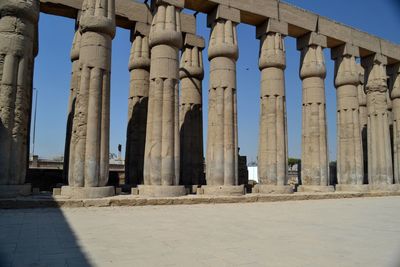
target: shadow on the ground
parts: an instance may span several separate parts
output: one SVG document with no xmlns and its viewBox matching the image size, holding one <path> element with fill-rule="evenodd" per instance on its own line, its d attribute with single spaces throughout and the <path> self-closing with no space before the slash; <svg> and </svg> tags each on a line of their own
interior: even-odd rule
<svg viewBox="0 0 400 267">
<path fill-rule="evenodd" d="M 48 208 L 44 209 L 0 209 L 0 267 L 16 266 L 49 266 L 54 267 L 59 266 L 88 267 L 92 266 L 88 257 L 86 256 L 79 243 L 79 239 L 74 232 L 70 225 L 68 220 L 64 215 L 61 209 L 57 208 Z M 49 195 L 45 196 L 42 195 L 34 197 L 48 200 L 53 198 Z"/>
</svg>

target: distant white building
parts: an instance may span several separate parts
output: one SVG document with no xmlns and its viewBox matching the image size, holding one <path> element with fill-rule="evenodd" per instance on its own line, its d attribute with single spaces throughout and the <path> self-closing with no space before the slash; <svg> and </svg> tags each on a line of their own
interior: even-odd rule
<svg viewBox="0 0 400 267">
<path fill-rule="evenodd" d="M 258 175 L 258 167 L 256 166 L 249 166 L 247 167 L 248 169 L 248 177 L 249 181 L 252 180 L 257 182 L 257 183 L 259 182 Z"/>
</svg>

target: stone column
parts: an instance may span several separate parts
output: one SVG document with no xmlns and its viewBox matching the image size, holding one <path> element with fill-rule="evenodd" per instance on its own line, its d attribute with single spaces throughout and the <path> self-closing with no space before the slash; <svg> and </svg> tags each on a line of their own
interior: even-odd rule
<svg viewBox="0 0 400 267">
<path fill-rule="evenodd" d="M 153 2 L 154 10 L 154 16 L 150 31 L 151 64 L 150 69 L 150 84 L 146 138 L 144 165 L 144 185 L 139 186 L 139 194 L 145 196 L 178 196 L 186 194 L 185 188 L 179 185 L 179 171 L 180 173 L 179 158 L 180 149 L 179 142 L 179 97 L 178 93 L 179 71 L 179 50 L 182 45 L 182 37 L 180 17 L 180 11 L 184 6 L 184 1 L 157 0 Z"/>
<path fill-rule="evenodd" d="M 375 54 L 361 59 L 365 72 L 367 101 L 368 123 L 368 171 L 368 179 L 371 190 L 394 190 L 393 181 L 393 177 L 389 123 L 389 118 L 387 100 L 387 77 L 386 70 L 387 58 L 379 54 Z"/>
<path fill-rule="evenodd" d="M 337 175 L 338 183 L 335 190 L 342 191 L 367 191 L 368 186 L 363 185 L 363 166 L 362 145 L 360 123 L 358 88 L 360 78 L 359 71 L 356 61 L 356 57 L 359 57 L 359 48 L 350 44 L 345 44 L 332 49 L 332 59 L 335 60 L 335 86 L 337 90 Z"/>
<path fill-rule="evenodd" d="M 368 154 L 367 131 L 367 123 L 368 119 L 367 110 L 367 100 L 365 92 L 364 79 L 364 68 L 357 62 L 357 66 L 359 74 L 358 92 L 359 114 L 359 118 L 361 135 L 362 143 L 363 167 L 363 183 L 366 184 L 368 183 Z"/>
<path fill-rule="evenodd" d="M 205 184 L 203 145 L 202 89 L 202 82 L 204 75 L 202 50 L 204 49 L 205 43 L 203 38 L 190 34 L 185 34 L 184 48 L 182 54 L 180 69 L 181 88 L 180 107 L 180 124 L 181 164 L 181 182 L 185 187 L 190 188 L 192 192 L 196 192 L 196 188 Z"/>
<path fill-rule="evenodd" d="M 303 89 L 302 126 L 302 166 L 301 170 L 302 184 L 297 191 L 333 191 L 333 187 L 329 186 L 328 167 L 327 125 L 326 122 L 326 111 L 325 88 L 324 82 L 326 75 L 326 70 L 323 52 L 323 48 L 327 46 L 327 37 L 312 32 L 301 37 L 297 41 L 297 47 L 301 52 L 300 78 L 302 79 Z"/>
<path fill-rule="evenodd" d="M 260 51 L 259 66 L 261 73 L 261 107 L 258 157 L 258 174 L 260 183 L 255 186 L 253 192 L 264 193 L 293 193 L 293 188 L 287 185 L 288 158 L 287 153 L 287 132 L 285 88 L 285 80 L 284 73 L 286 66 L 286 59 L 284 43 L 284 36 L 288 34 L 288 24 L 271 19 L 257 28 L 257 38 L 260 39 Z"/>
<path fill-rule="evenodd" d="M 126 184 L 133 186 L 143 184 L 143 177 L 144 155 L 146 135 L 147 114 L 149 90 L 150 64 L 149 34 L 150 26 L 141 23 L 137 23 L 131 33 L 132 46 L 129 60 L 130 82 L 130 86 L 128 104 L 128 119 L 125 162 L 125 174 Z"/>
<path fill-rule="evenodd" d="M 31 188 L 29 184 L 25 184 L 26 172 L 28 164 L 30 116 L 31 106 L 33 72 L 34 58 L 37 53 L 37 27 L 39 15 L 39 1 L 3 0 L 0 3 L 0 120 L 0 197 L 14 197 L 20 195 L 30 194 Z"/>
<path fill-rule="evenodd" d="M 73 41 L 70 55 L 72 66 L 70 86 L 70 90 L 68 106 L 67 120 L 66 135 L 64 155 L 63 176 L 64 183 L 68 181 L 69 161 L 71 145 L 71 139 L 73 123 L 74 113 L 75 115 L 76 98 L 80 81 L 80 67 L 79 60 L 80 48 L 81 34 L 79 30 L 79 23 L 77 19 L 76 23 L 76 27 Z"/>
<path fill-rule="evenodd" d="M 244 193 L 243 185 L 238 186 L 238 130 L 237 125 L 236 62 L 238 58 L 238 49 L 236 25 L 240 22 L 240 12 L 239 10 L 220 5 L 208 16 L 208 26 L 211 27 L 211 35 L 209 44 L 208 55 L 210 62 L 209 108 L 208 115 L 208 132 L 206 164 L 206 178 L 207 186 L 204 186 L 204 194 L 217 194 L 236 195 Z"/>
<path fill-rule="evenodd" d="M 394 184 L 400 184 L 400 63 L 397 64 L 393 65 L 388 69 L 390 76 L 390 83 L 392 104 L 393 122 L 393 149 L 394 175 Z"/>
<path fill-rule="evenodd" d="M 80 19 L 80 25 L 81 41 L 79 61 L 81 71 L 76 100 L 71 142 L 68 179 L 69 186 L 62 187 L 61 194 L 74 198 L 93 198 L 109 196 L 114 194 L 114 188 L 106 186 L 108 179 L 109 149 L 110 91 L 111 47 L 112 40 L 115 34 L 115 0 L 105 0 L 101 6 L 90 0 L 84 0 L 82 6 L 82 13 Z"/>
</svg>

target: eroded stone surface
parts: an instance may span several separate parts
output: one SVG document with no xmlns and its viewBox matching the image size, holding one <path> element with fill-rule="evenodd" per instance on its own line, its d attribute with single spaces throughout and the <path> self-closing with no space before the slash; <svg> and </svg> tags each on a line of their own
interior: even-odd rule
<svg viewBox="0 0 400 267">
<path fill-rule="evenodd" d="M 298 48 L 301 49 L 301 58 L 300 77 L 303 83 L 302 132 L 302 161 L 301 176 L 303 185 L 322 186 L 327 186 L 329 182 L 328 177 L 328 164 L 326 110 L 325 89 L 324 81 L 326 76 L 326 72 L 325 61 L 321 44 L 324 43 L 324 39 L 314 33 L 309 35 L 304 36 L 298 40 Z"/>
<path fill-rule="evenodd" d="M 150 70 L 150 85 L 148 111 L 144 166 L 144 185 L 149 186 L 179 186 L 180 162 L 179 123 L 179 96 L 178 92 L 179 70 L 179 50 L 182 44 L 182 36 L 180 18 L 180 9 L 174 6 L 158 0 L 150 32 L 151 63 Z"/>
<path fill-rule="evenodd" d="M 2 0 L 0 3 L 0 185 L 23 185 L 25 181 L 28 152 L 28 147 L 31 104 L 34 57 L 37 55 L 37 39 L 36 32 L 39 14 L 39 4 L 37 1 L 23 0 Z"/>
<path fill-rule="evenodd" d="M 286 67 L 286 60 L 284 42 L 284 38 L 281 33 L 269 32 L 265 32 L 260 39 L 261 43 L 259 65 L 261 72 L 261 107 L 259 141 L 258 162 L 258 174 L 260 183 L 266 185 L 283 186 L 287 184 L 287 131 L 286 108 L 284 71 Z"/>
<path fill-rule="evenodd" d="M 362 63 L 365 70 L 366 89 L 367 99 L 368 125 L 368 180 L 369 184 L 393 184 L 392 159 L 389 126 L 389 118 L 387 100 L 387 79 L 385 58 L 379 55 L 372 55 L 366 58 L 362 58 Z"/>
<path fill-rule="evenodd" d="M 81 72 L 76 99 L 70 150 L 68 181 L 71 187 L 100 187 L 105 186 L 108 180 L 109 148 L 110 84 L 111 50 L 111 42 L 115 34 L 115 0 L 110 0 L 104 1 L 104 5 L 96 5 L 93 1 L 85 0 L 82 5 L 82 11 L 79 28 L 81 34 L 79 60 Z"/>
<path fill-rule="evenodd" d="M 335 63 L 335 84 L 337 91 L 337 149 L 337 178 L 339 184 L 363 185 L 363 166 L 361 133 L 360 124 L 358 91 L 359 79 L 359 70 L 357 66 L 354 52 L 345 51 L 342 47 L 338 47 L 339 53 L 333 56 Z"/>
<path fill-rule="evenodd" d="M 150 64 L 150 58 L 149 37 L 137 31 L 132 31 L 132 38 L 133 39 L 129 62 L 130 80 L 130 84 L 128 106 L 128 121 L 126 146 L 125 169 L 125 175 L 126 183 L 132 185 L 143 184 L 143 177 L 144 155 L 146 135 L 147 114 L 149 90 Z"/>
<path fill-rule="evenodd" d="M 237 110 L 236 63 L 238 56 L 238 49 L 236 23 L 225 19 L 221 18 L 212 22 L 211 27 L 211 33 L 208 51 L 208 57 L 210 61 L 209 106 L 208 115 L 208 132 L 206 164 L 206 173 L 207 185 L 238 185 L 238 143 Z"/>
<path fill-rule="evenodd" d="M 188 44 L 183 49 L 180 68 L 181 89 L 180 106 L 180 144 L 181 148 L 180 152 L 181 162 L 181 184 L 188 186 L 205 184 L 204 166 L 203 143 L 202 90 L 202 81 L 204 76 L 203 61 L 203 56 L 202 51 L 204 47 L 194 46 Z"/>
<path fill-rule="evenodd" d="M 391 68 L 391 95 L 392 101 L 393 123 L 393 154 L 394 160 L 393 158 L 394 166 L 394 180 L 396 184 L 400 184 L 400 64 L 397 64 Z"/>
</svg>

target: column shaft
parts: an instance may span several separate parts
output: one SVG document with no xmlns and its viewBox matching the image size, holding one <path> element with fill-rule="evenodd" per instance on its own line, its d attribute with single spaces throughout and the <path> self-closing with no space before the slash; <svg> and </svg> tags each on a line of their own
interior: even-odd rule
<svg viewBox="0 0 400 267">
<path fill-rule="evenodd" d="M 180 70 L 181 88 L 180 115 L 180 133 L 181 155 L 181 183 L 186 186 L 201 185 L 205 183 L 204 178 L 203 141 L 202 96 L 202 80 L 204 75 L 202 53 L 203 47 L 191 46 L 185 46 L 182 55 Z"/>
<path fill-rule="evenodd" d="M 327 186 L 329 182 L 328 177 L 328 154 L 327 143 L 326 120 L 326 113 L 325 90 L 324 81 L 326 74 L 325 62 L 322 47 L 318 45 L 311 45 L 302 49 L 302 58 L 301 62 L 300 75 L 303 85 L 303 109 L 302 114 L 303 118 L 302 135 L 302 163 L 301 176 L 303 185 L 308 185 Z"/>
<path fill-rule="evenodd" d="M 75 187 L 100 187 L 105 186 L 108 180 L 109 145 L 110 87 L 111 49 L 111 43 L 115 33 L 115 5 L 114 0 L 109 0 L 105 1 L 104 6 L 95 6 L 93 1 L 85 0 L 82 7 L 82 14 L 80 20 L 80 27 L 81 39 L 79 61 L 81 72 L 76 100 L 70 151 L 69 185 Z"/>
<path fill-rule="evenodd" d="M 359 75 L 359 82 L 357 87 L 358 89 L 359 116 L 360 129 L 361 133 L 362 144 L 363 166 L 363 179 L 364 183 L 368 183 L 368 158 L 367 125 L 368 118 L 367 111 L 367 102 L 365 90 L 364 85 L 365 80 L 364 75 L 364 69 L 359 63 L 357 64 Z"/>
<path fill-rule="evenodd" d="M 393 176 L 391 150 L 389 127 L 389 118 L 387 100 L 387 87 L 386 68 L 384 62 L 384 60 L 377 55 L 374 55 L 367 58 L 363 58 L 362 63 L 364 65 L 367 84 L 366 85 L 367 101 L 368 123 L 368 162 L 369 166 L 368 175 L 369 184 L 378 185 L 393 184 Z"/>
<path fill-rule="evenodd" d="M 206 177 L 207 181 L 207 185 L 237 185 L 238 181 L 238 172 L 237 107 L 236 84 L 236 62 L 238 55 L 236 24 L 229 20 L 220 19 L 214 22 L 212 26 L 210 42 L 208 52 L 210 63 L 209 110 L 209 121 L 207 147 L 207 160 L 206 164 L 207 172 Z"/>
<path fill-rule="evenodd" d="M 178 185 L 179 181 L 179 148 L 178 93 L 179 49 L 182 43 L 182 37 L 180 19 L 180 10 L 174 6 L 163 3 L 157 6 L 150 32 L 151 63 L 150 68 L 150 86 L 147 125 L 144 165 L 144 185 Z"/>
<path fill-rule="evenodd" d="M 34 58 L 38 52 L 35 46 L 37 39 L 36 32 L 39 14 L 39 4 L 35 1 L 25 1 L 3 0 L 0 4 L 0 50 L 0 185 L 20 185 L 24 184 L 26 175 L 29 143 L 28 144 L 29 137 L 31 102 Z"/>
<path fill-rule="evenodd" d="M 396 184 L 400 184 L 400 64 L 396 64 L 396 65 L 392 67 L 391 72 L 391 83 L 390 81 L 391 89 L 392 106 L 393 118 L 393 151 L 394 173 L 394 181 Z"/>
<path fill-rule="evenodd" d="M 143 184 L 143 173 L 144 155 L 146 135 L 147 114 L 149 91 L 150 63 L 149 38 L 140 34 L 135 34 L 133 38 L 129 64 L 130 76 L 130 84 L 128 108 L 128 120 L 125 165 L 125 178 L 127 184 L 134 185 Z"/>
<path fill-rule="evenodd" d="M 286 111 L 285 88 L 284 71 L 286 67 L 286 61 L 283 36 L 278 33 L 268 33 L 261 38 L 261 50 L 259 64 L 261 72 L 261 104 L 260 127 L 259 140 L 258 163 L 258 173 L 261 184 L 282 186 L 287 184 L 287 143 L 286 136 L 287 132 L 286 125 Z"/>
<path fill-rule="evenodd" d="M 352 185 L 359 185 L 363 184 L 363 171 L 361 135 L 358 96 L 359 70 L 354 56 L 347 54 L 343 54 L 335 58 L 335 84 L 337 91 L 337 141 L 337 176 L 339 184 Z"/>
<path fill-rule="evenodd" d="M 75 33 L 74 37 L 71 51 L 70 56 L 72 64 L 71 78 L 70 85 L 70 92 L 68 106 L 67 119 L 66 136 L 64 153 L 64 157 L 63 174 L 65 182 L 67 181 L 68 177 L 69 165 L 74 163 L 74 158 L 70 156 L 70 151 L 75 151 L 71 140 L 73 129 L 73 119 L 75 114 L 76 98 L 78 93 L 80 80 L 80 67 L 79 58 L 80 44 L 81 34 L 78 27 Z"/>
</svg>

